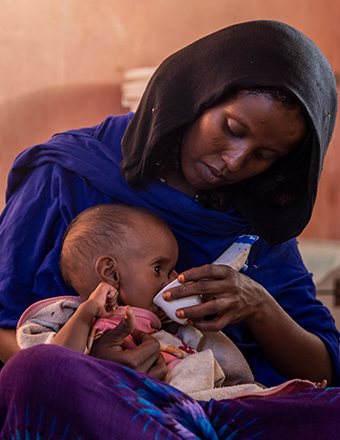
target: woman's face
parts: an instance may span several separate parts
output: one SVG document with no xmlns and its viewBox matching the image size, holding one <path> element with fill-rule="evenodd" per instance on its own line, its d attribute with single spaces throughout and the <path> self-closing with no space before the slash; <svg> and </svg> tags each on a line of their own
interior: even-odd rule
<svg viewBox="0 0 340 440">
<path fill-rule="evenodd" d="M 195 190 L 207 190 L 224 185 L 238 182 L 262 173 L 273 164 L 275 160 L 287 154 L 302 143 L 307 133 L 307 125 L 297 109 L 289 109 L 271 96 L 263 94 L 251 95 L 242 91 L 218 105 L 205 111 L 200 118 L 193 123 L 183 137 L 181 152 L 181 162 L 183 174 L 188 187 Z"/>
</svg>

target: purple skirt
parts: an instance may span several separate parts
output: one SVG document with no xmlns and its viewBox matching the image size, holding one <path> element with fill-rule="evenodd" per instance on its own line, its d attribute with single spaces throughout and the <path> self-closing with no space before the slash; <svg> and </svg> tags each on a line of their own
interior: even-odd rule
<svg viewBox="0 0 340 440">
<path fill-rule="evenodd" d="M 62 440 L 155 439 L 159 440 L 168 439 L 225 439 L 290 440 L 333 439 L 340 438 L 340 388 L 314 389 L 296 392 L 285 396 L 262 399 L 230 400 L 199 402 L 178 390 L 159 381 L 114 363 L 93 358 L 62 347 L 51 345 L 42 345 L 20 351 L 8 362 L 0 372 L 0 439 L 43 440 L 47 439 Z"/>
</svg>

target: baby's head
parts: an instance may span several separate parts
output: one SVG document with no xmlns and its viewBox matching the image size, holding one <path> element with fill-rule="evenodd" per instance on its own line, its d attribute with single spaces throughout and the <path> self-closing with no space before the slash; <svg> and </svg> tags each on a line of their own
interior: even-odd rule
<svg viewBox="0 0 340 440">
<path fill-rule="evenodd" d="M 170 229 L 162 218 L 151 211 L 122 204 L 106 204 L 89 208 L 77 216 L 70 224 L 64 235 L 60 260 L 60 269 L 65 282 L 73 287 L 85 301 L 102 280 L 114 287 L 119 291 L 118 303 L 122 305 L 128 304 L 132 306 L 148 309 L 158 314 L 159 310 L 152 302 L 154 296 L 176 276 L 173 270 L 178 258 L 178 247 L 176 239 Z"/>
</svg>

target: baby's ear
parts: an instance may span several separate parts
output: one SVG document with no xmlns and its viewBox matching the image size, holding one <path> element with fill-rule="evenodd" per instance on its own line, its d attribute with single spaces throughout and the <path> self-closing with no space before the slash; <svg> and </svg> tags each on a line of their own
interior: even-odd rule
<svg viewBox="0 0 340 440">
<path fill-rule="evenodd" d="M 118 289 L 120 284 L 120 279 L 117 262 L 115 259 L 107 255 L 99 257 L 95 265 L 95 270 L 97 275 L 101 280 L 101 281 L 105 282 Z"/>
</svg>

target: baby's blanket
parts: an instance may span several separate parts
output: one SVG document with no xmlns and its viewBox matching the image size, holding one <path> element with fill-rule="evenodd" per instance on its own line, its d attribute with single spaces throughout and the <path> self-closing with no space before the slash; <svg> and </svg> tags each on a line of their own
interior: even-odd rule
<svg viewBox="0 0 340 440">
<path fill-rule="evenodd" d="M 185 357 L 170 371 L 169 383 L 185 392 L 195 399 L 208 401 L 212 398 L 216 400 L 229 399 L 261 398 L 277 396 L 315 387 L 312 382 L 296 379 L 271 388 L 265 388 L 255 383 L 249 383 L 238 385 L 221 386 L 222 383 L 228 385 L 228 380 L 235 384 L 237 376 L 248 375 L 249 366 L 245 362 L 243 355 L 229 339 L 221 332 L 202 332 L 190 325 L 180 326 L 178 334 L 179 339 L 163 330 L 158 331 L 152 335 L 164 343 L 173 343 L 173 338 L 181 340 L 196 352 Z M 63 296 L 39 301 L 28 308 L 20 318 L 17 328 L 17 342 L 21 349 L 40 344 L 47 344 L 51 342 L 56 334 L 72 315 L 82 302 L 81 297 Z"/>
</svg>

